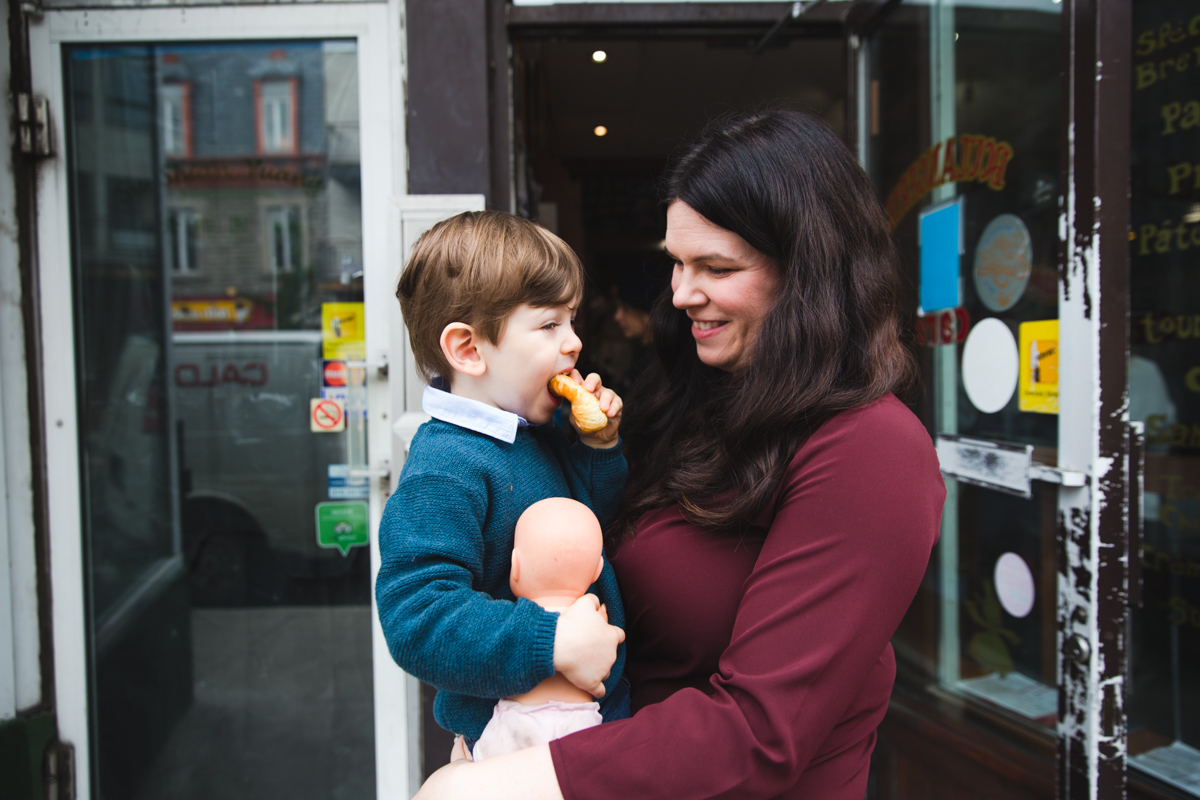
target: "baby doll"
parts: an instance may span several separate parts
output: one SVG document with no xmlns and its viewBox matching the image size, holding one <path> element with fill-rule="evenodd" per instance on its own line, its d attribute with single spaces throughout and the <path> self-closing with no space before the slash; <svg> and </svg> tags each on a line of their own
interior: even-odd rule
<svg viewBox="0 0 1200 800">
<path fill-rule="evenodd" d="M 603 566 L 601 527 L 596 517 L 586 505 L 570 498 L 557 497 L 541 500 L 524 511 L 516 524 L 510 576 L 510 587 L 517 598 L 524 597 L 551 611 L 563 611 L 582 596 L 599 576 Z M 547 742 L 600 723 L 599 704 L 585 691 L 571 684 L 563 675 L 556 673 L 525 694 L 503 699 L 497 703 L 491 720 L 473 749 L 473 758 L 477 761 Z"/>
</svg>

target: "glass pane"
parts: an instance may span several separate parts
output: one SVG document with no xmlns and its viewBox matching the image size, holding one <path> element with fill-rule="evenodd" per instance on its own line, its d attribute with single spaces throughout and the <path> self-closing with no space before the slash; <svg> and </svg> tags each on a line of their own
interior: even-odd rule
<svg viewBox="0 0 1200 800">
<path fill-rule="evenodd" d="M 350 475 L 351 456 L 363 448 L 339 430 L 313 432 L 313 402 L 328 402 L 329 417 L 341 416 L 364 371 L 346 364 L 363 358 L 361 216 L 356 47 L 353 42 L 282 42 L 69 48 L 66 54 L 73 243 L 80 372 L 94 776 L 98 796 L 113 798 L 373 798 L 375 793 L 369 566 L 365 532 L 366 482 Z M 364 436 L 365 408 L 361 390 L 353 399 L 355 435 Z"/>
<path fill-rule="evenodd" d="M 1200 245 L 1200 81 L 1200 18 L 1194 3 L 1177 0 L 1142 0 L 1134 3 L 1131 183 L 1131 352 L 1129 370 L 1130 418 L 1146 424 L 1144 535 L 1141 555 L 1142 605 L 1131 612 L 1131 694 L 1129 704 L 1129 748 L 1131 765 L 1200 797 L 1200 610 L 1200 418 L 1200 282 L 1196 281 L 1196 253 Z"/>
<path fill-rule="evenodd" d="M 932 432 L 1032 447 L 1035 462 L 1056 464 L 1057 269 L 1062 85 L 1060 70 L 1061 7 L 1049 0 L 990 8 L 969 4 L 902 3 L 871 41 L 867 96 L 867 161 L 873 180 L 880 188 L 911 275 L 925 396 L 915 401 Z M 941 539 L 928 578 L 894 642 L 901 665 L 901 679 L 936 685 L 1035 726 L 1054 726 L 1057 712 L 1055 550 L 1057 493 L 1054 486 L 1035 483 L 1028 498 L 949 479 Z"/>
</svg>

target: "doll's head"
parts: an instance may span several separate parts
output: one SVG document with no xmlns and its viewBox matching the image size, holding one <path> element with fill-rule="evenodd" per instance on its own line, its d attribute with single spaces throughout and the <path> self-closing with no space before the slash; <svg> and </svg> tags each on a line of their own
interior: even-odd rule
<svg viewBox="0 0 1200 800">
<path fill-rule="evenodd" d="M 525 597 L 544 606 L 567 606 L 587 592 L 589 586 L 598 578 L 603 566 L 601 529 L 597 518 L 587 506 L 570 498 L 548 498 L 532 505 L 523 513 L 516 524 L 510 581 L 511 590 L 518 597 Z"/>
</svg>

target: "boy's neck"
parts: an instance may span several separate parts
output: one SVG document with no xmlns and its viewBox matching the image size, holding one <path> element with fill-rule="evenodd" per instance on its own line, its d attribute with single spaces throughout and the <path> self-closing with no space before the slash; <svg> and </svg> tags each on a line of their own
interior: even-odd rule
<svg viewBox="0 0 1200 800">
<path fill-rule="evenodd" d="M 458 373 L 453 379 L 447 381 L 449 393 L 454 396 L 475 401 L 502 411 L 508 411 L 498 405 L 487 390 L 483 380 Z"/>
</svg>

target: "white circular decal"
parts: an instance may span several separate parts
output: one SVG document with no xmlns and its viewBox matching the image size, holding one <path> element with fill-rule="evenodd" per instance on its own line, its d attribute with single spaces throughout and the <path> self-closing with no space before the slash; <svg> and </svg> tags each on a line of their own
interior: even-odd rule
<svg viewBox="0 0 1200 800">
<path fill-rule="evenodd" d="M 1014 307 L 1024 293 L 1029 282 L 1032 268 L 1032 243 L 1030 233 L 1020 217 L 1012 214 L 1001 214 L 989 222 L 981 235 L 976 248 L 973 273 L 975 286 L 980 300 L 990 310 L 998 312 Z"/>
<path fill-rule="evenodd" d="M 997 560 L 994 571 L 994 582 L 997 595 L 1002 606 L 1013 617 L 1024 618 L 1032 611 L 1035 597 L 1035 587 L 1033 575 L 1026 562 L 1016 553 L 1009 552 L 1004 554 Z"/>
<path fill-rule="evenodd" d="M 1004 408 L 1011 399 L 1017 387 L 1019 372 L 1019 360 L 1017 343 L 1009 327 L 997 318 L 987 318 L 976 324 L 969 333 L 964 346 L 962 360 L 962 378 L 967 395 L 973 405 L 984 413 L 994 413 Z"/>
</svg>

